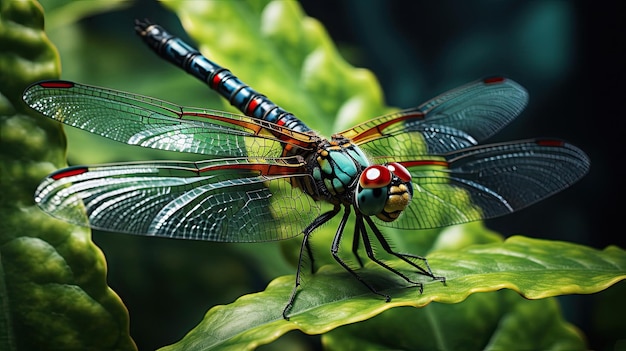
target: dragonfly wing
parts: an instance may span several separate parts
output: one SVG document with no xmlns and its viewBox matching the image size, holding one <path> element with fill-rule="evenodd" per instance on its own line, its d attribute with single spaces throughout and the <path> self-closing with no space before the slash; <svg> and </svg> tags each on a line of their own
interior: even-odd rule
<svg viewBox="0 0 626 351">
<path fill-rule="evenodd" d="M 357 144 L 370 156 L 398 156 L 440 154 L 473 146 L 493 135 L 518 116 L 527 104 L 528 96 L 526 90 L 514 81 L 503 78 L 489 78 L 472 82 L 442 94 L 426 102 L 420 106 L 384 116 L 365 122 L 353 128 L 340 133 Z"/>
<path fill-rule="evenodd" d="M 281 157 L 284 147 L 293 148 L 313 149 L 313 136 L 295 131 L 258 119 L 225 112 L 182 107 L 160 100 L 139 95 L 64 81 L 48 81 L 33 84 L 25 91 L 23 99 L 32 108 L 51 118 L 71 126 L 124 143 L 157 149 L 201 154 L 222 157 Z"/>
<path fill-rule="evenodd" d="M 300 190 L 291 186 L 290 178 L 304 175 L 301 171 L 303 164 L 293 158 L 253 161 L 242 159 L 215 160 L 199 162 L 146 162 L 124 163 L 90 167 L 82 166 L 66 168 L 50 175 L 39 186 L 35 195 L 36 202 L 45 211 L 63 220 L 97 229 L 134 234 L 224 242 L 254 242 L 284 239 L 298 235 L 320 212 L 319 204 Z"/>
<path fill-rule="evenodd" d="M 590 164 L 588 157 L 580 150 L 572 145 L 559 140 L 544 140 L 534 139 L 528 140 L 474 147 L 449 153 L 439 157 L 433 157 L 390 159 L 406 166 L 412 174 L 414 191 L 413 200 L 398 220 L 383 225 L 408 229 L 423 229 L 439 227 L 496 217 L 516 211 L 530 205 L 566 188 L 581 178 L 588 171 Z"/>
</svg>

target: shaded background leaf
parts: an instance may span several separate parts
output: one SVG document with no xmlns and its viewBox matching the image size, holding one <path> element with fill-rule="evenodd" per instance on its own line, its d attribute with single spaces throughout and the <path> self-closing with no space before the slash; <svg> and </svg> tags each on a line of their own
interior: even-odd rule
<svg viewBox="0 0 626 351">
<path fill-rule="evenodd" d="M 378 350 L 387 349 L 410 350 L 521 350 L 545 350 L 549 349 L 584 350 L 584 339 L 576 328 L 562 319 L 558 303 L 553 299 L 528 301 L 511 291 L 494 293 L 476 294 L 472 295 L 463 303 L 450 305 L 437 303 L 433 303 L 419 310 L 406 307 L 389 310 L 369 320 L 340 328 L 323 335 L 322 340 L 326 350 Z"/>
</svg>

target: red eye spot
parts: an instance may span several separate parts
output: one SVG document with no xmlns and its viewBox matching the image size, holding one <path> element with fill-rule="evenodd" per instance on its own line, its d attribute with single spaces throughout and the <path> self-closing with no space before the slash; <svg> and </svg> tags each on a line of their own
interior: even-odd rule
<svg viewBox="0 0 626 351">
<path fill-rule="evenodd" d="M 387 168 L 403 182 L 407 182 L 411 181 L 412 178 L 410 173 L 404 166 L 399 163 L 395 162 L 390 162 L 392 163 L 387 164 Z"/>
<path fill-rule="evenodd" d="M 373 165 L 366 168 L 361 174 L 359 179 L 359 183 L 362 188 L 380 188 L 386 186 L 391 182 L 392 176 L 390 171 L 387 167 L 380 165 Z"/>
</svg>

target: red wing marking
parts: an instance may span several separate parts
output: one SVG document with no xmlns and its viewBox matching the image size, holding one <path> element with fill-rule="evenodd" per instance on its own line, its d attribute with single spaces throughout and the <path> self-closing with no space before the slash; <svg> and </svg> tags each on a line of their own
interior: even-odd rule
<svg viewBox="0 0 626 351">
<path fill-rule="evenodd" d="M 64 178 L 81 174 L 88 172 L 88 168 L 83 166 L 77 166 L 75 167 L 71 167 L 60 170 L 51 174 L 50 177 L 55 180 L 58 180 Z"/>
<path fill-rule="evenodd" d="M 46 81 L 44 82 L 38 83 L 38 85 L 44 88 L 70 88 L 74 87 L 74 83 L 73 82 L 65 81 Z"/>
<path fill-rule="evenodd" d="M 503 77 L 490 77 L 483 79 L 483 83 L 488 84 L 498 84 L 504 82 L 506 79 Z"/>
<path fill-rule="evenodd" d="M 541 146 L 558 147 L 563 147 L 563 146 L 565 143 L 563 141 L 559 140 L 543 139 L 545 140 L 538 140 L 537 139 L 536 144 Z"/>
</svg>

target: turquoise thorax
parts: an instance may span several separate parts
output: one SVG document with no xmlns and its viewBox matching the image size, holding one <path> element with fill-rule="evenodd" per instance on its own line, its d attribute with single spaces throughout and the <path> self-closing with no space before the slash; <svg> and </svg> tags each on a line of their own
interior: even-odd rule
<svg viewBox="0 0 626 351">
<path fill-rule="evenodd" d="M 350 190 L 354 190 L 356 183 L 361 172 L 370 165 L 364 153 L 355 145 L 344 139 L 333 139 L 333 141 L 329 142 L 318 149 L 316 160 L 317 165 L 313 168 L 312 173 L 313 177 L 316 182 L 323 182 L 326 189 L 333 196 L 341 195 Z"/>
</svg>

